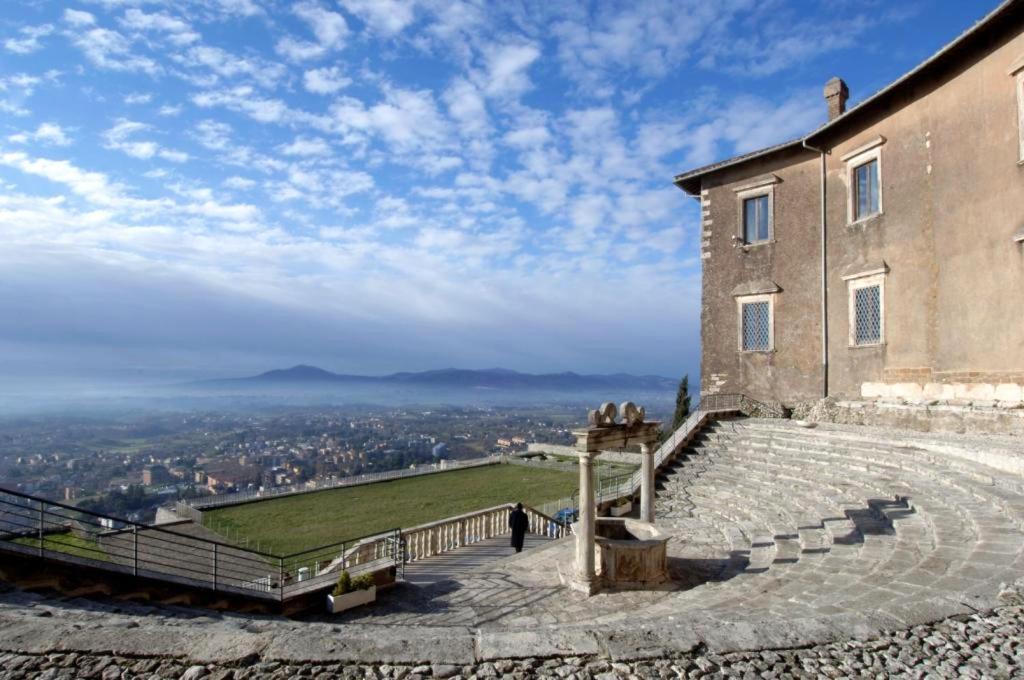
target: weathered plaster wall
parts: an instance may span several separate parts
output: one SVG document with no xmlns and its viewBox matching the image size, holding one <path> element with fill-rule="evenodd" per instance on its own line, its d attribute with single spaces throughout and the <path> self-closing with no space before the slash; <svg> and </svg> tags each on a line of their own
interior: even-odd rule
<svg viewBox="0 0 1024 680">
<path fill-rule="evenodd" d="M 811 152 L 797 152 L 781 160 L 774 157 L 770 163 L 750 163 L 733 172 L 723 172 L 706 188 L 704 214 L 702 328 L 702 390 L 706 393 L 741 392 L 764 401 L 812 398 L 821 394 L 820 308 L 820 269 L 818 223 L 819 161 Z M 782 289 L 774 295 L 774 350 L 769 352 L 740 352 L 738 311 L 734 290 L 739 285 L 769 279 Z M 742 203 L 735 189 L 766 173 L 773 173 L 781 180 L 774 185 L 773 215 L 774 231 L 772 242 L 744 247 L 732 237 L 740 235 Z"/>
<path fill-rule="evenodd" d="M 1007 69 L 1024 54 L 1024 36 L 1018 35 L 992 53 L 949 74 L 947 78 L 908 91 L 904 99 L 868 123 L 836 140 L 828 159 L 828 188 L 831 393 L 838 396 L 916 396 L 927 388 L 933 398 L 990 398 L 999 385 L 1024 384 L 1024 248 L 1011 238 L 1024 220 L 1024 170 L 1018 163 L 1017 95 Z M 885 281 L 885 345 L 875 347 L 849 347 L 848 290 L 843 275 L 883 260 L 890 269 Z M 883 214 L 860 223 L 847 224 L 848 169 L 841 156 L 883 135 L 881 175 Z M 878 389 L 876 383 L 903 386 Z"/>
<path fill-rule="evenodd" d="M 912 399 L 1021 401 L 1024 382 L 1024 245 L 1012 238 L 1024 224 L 1024 164 L 1019 163 L 1018 113 L 1012 65 L 1024 58 L 1024 36 L 1019 25 L 994 38 L 989 52 L 957 61 L 954 66 L 909 89 L 870 118 L 858 116 L 814 142 L 827 148 L 829 394 L 842 398 L 899 397 Z M 791 149 L 711 173 L 703 178 L 702 392 L 709 393 L 742 392 L 761 400 L 791 403 L 821 396 L 819 156 L 803 149 Z M 873 269 L 883 261 L 888 269 L 884 282 L 884 344 L 852 348 L 849 339 L 849 288 L 844 276 Z M 775 347 L 773 352 L 740 353 L 735 286 L 766 278 L 778 284 L 774 312 Z M 881 136 L 882 215 L 851 224 L 848 215 L 849 169 L 842 157 Z M 741 205 L 735 189 L 771 172 L 782 180 L 774 186 L 774 242 L 742 248 L 737 245 Z"/>
</svg>

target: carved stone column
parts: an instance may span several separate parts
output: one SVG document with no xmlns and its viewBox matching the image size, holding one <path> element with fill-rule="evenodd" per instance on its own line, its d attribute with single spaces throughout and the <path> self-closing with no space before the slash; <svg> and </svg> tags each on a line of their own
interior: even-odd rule
<svg viewBox="0 0 1024 680">
<path fill-rule="evenodd" d="M 579 501 L 580 505 L 579 530 L 576 539 L 576 570 L 573 588 L 592 595 L 598 589 L 595 571 L 595 503 L 593 477 L 593 461 L 595 456 L 594 452 L 580 452 L 579 457 L 580 481 L 580 490 Z"/>
<path fill-rule="evenodd" d="M 654 510 L 655 488 L 655 475 L 654 452 L 650 444 L 644 443 L 640 445 L 642 463 L 641 472 L 640 520 L 649 523 L 653 523 L 655 519 Z"/>
</svg>

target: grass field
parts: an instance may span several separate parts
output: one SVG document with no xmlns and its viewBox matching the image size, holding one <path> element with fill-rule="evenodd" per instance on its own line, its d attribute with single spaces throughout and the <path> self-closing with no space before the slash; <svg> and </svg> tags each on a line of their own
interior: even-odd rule
<svg viewBox="0 0 1024 680">
<path fill-rule="evenodd" d="M 107 556 L 99 547 L 95 541 L 78 537 L 69 533 L 51 534 L 43 536 L 44 548 L 47 550 L 66 553 L 71 555 L 100 560 L 106 560 Z M 35 537 L 24 537 L 13 540 L 14 543 L 35 547 L 39 547 L 39 539 Z"/>
<path fill-rule="evenodd" d="M 521 502 L 531 505 L 572 495 L 578 487 L 578 476 L 572 473 L 537 469 L 511 465 L 490 465 L 483 467 L 446 472 L 379 483 L 279 498 L 204 512 L 204 524 L 215 531 L 222 532 L 226 529 L 253 542 L 259 541 L 261 548 L 279 554 L 286 554 L 395 528 L 405 528 L 509 502 Z"/>
</svg>

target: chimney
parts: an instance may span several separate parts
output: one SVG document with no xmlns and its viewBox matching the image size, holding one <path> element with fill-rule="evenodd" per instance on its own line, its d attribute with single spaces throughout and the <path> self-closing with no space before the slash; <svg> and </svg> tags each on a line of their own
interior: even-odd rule
<svg viewBox="0 0 1024 680">
<path fill-rule="evenodd" d="M 824 95 L 828 108 L 828 118 L 830 121 L 843 114 L 846 110 L 846 105 L 849 95 L 849 91 L 845 82 L 838 77 L 834 77 L 827 82 L 824 88 Z"/>
</svg>

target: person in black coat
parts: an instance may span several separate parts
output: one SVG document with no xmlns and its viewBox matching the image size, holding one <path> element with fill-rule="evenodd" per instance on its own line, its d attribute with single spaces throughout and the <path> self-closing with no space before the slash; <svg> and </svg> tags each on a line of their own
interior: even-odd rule
<svg viewBox="0 0 1024 680">
<path fill-rule="evenodd" d="M 517 553 L 522 551 L 526 533 L 528 529 L 528 519 L 527 515 L 523 509 L 522 503 L 517 503 L 516 508 L 509 514 L 509 527 L 511 530 L 511 545 Z"/>
</svg>

